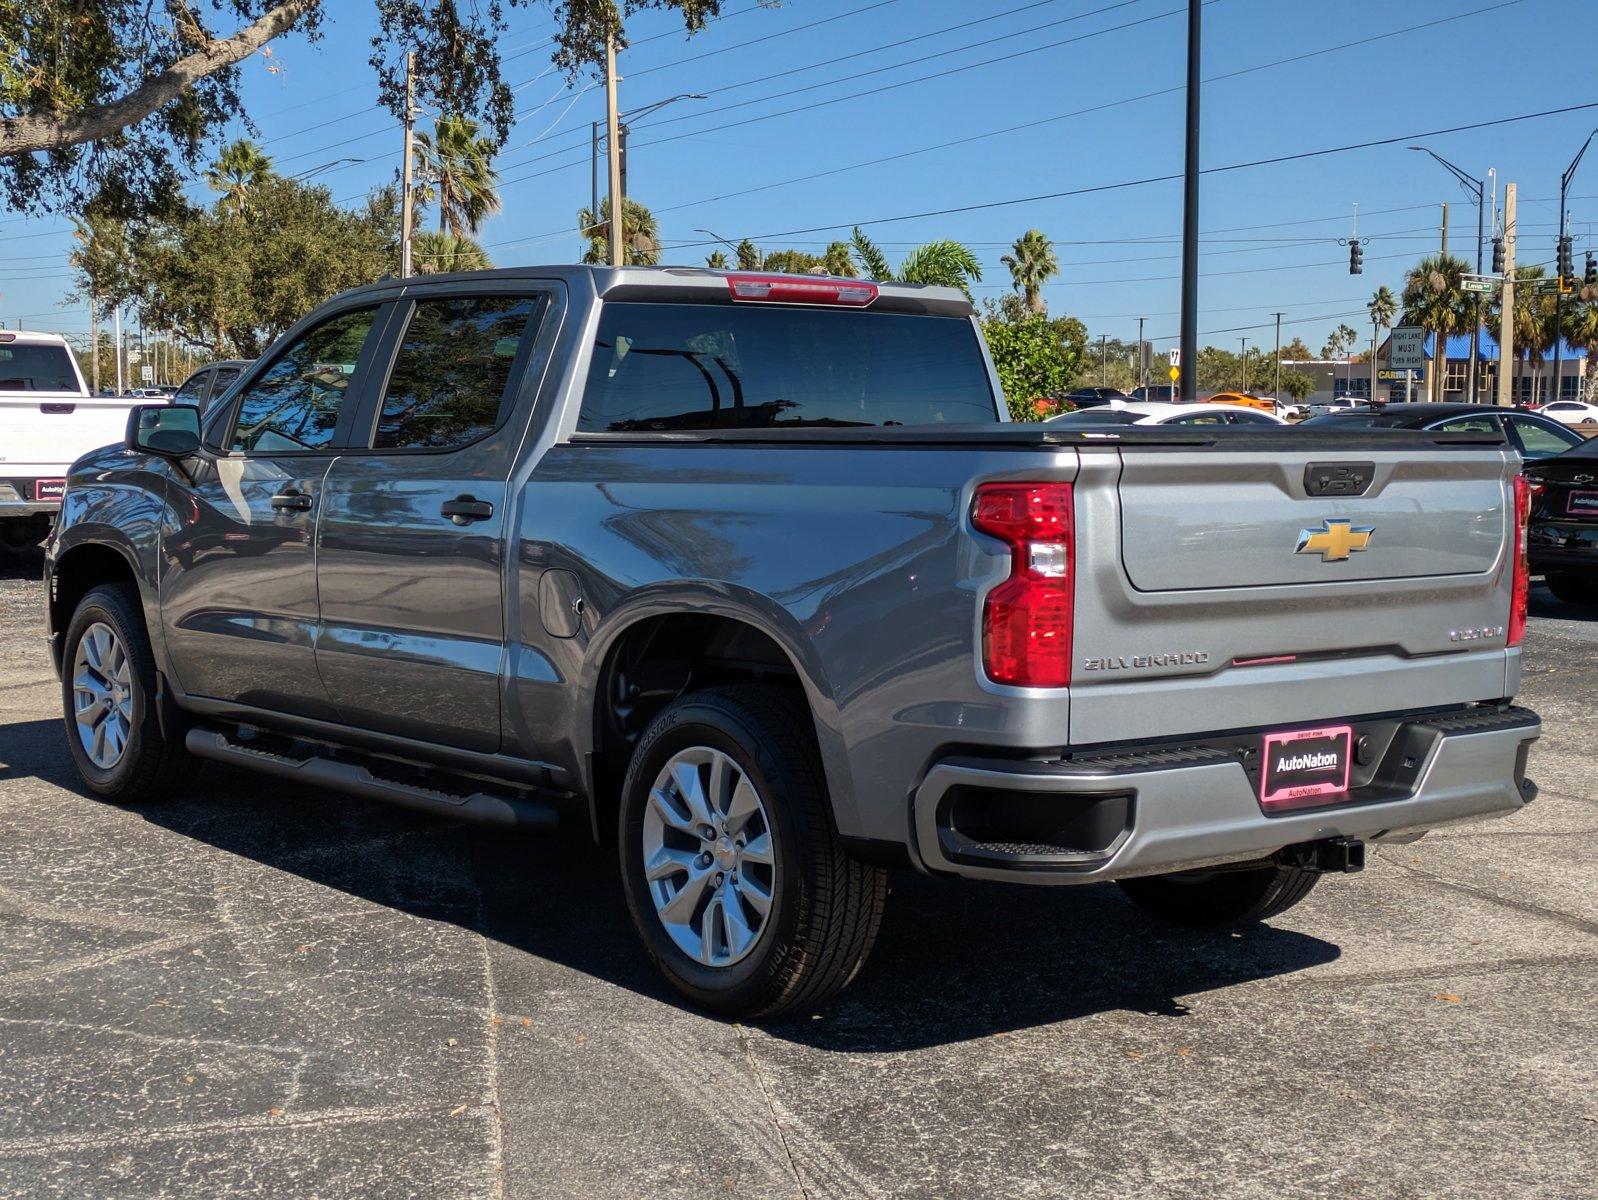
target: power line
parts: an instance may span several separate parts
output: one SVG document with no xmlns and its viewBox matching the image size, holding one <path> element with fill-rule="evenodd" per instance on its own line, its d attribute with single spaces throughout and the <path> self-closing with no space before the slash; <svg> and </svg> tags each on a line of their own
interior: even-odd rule
<svg viewBox="0 0 1598 1200">
<path fill-rule="evenodd" d="M 1598 108 L 1598 100 L 1524 114 L 1324 148 L 1205 168 L 1200 175 L 1221 174 L 1411 141 L 1540 119 Z M 870 226 L 985 210 L 1127 189 L 1182 179 L 1181 172 L 1072 189 L 871 219 L 847 221 L 762 234 L 760 238 L 786 237 L 860 226 Z M 696 245 L 709 245 L 714 243 L 701 242 Z"/>
</svg>

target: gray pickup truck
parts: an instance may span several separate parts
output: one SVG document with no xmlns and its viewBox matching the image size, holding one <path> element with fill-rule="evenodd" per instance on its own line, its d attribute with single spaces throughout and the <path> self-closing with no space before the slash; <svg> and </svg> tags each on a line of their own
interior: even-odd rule
<svg viewBox="0 0 1598 1200">
<path fill-rule="evenodd" d="M 500 826 L 538 828 L 573 819 L 618 848 L 627 900 L 646 949 L 676 989 L 719 1012 L 762 1015 L 821 1001 L 846 985 L 869 954 L 894 869 L 1047 885 L 1113 881 L 1155 916 L 1194 927 L 1257 921 L 1296 903 L 1323 872 L 1359 870 L 1367 842 L 1409 840 L 1438 825 L 1516 811 L 1536 794 L 1524 771 L 1539 719 L 1514 705 L 1525 616 L 1525 492 L 1514 453 L 1496 435 L 1161 427 L 1096 430 L 1009 424 L 970 303 L 950 289 L 695 270 L 557 267 L 386 282 L 337 297 L 283 336 L 213 412 L 158 404 L 133 412 L 125 441 L 75 463 L 47 555 L 48 612 L 70 751 L 90 791 L 124 804 L 166 797 L 206 758 L 306 783 L 305 804 L 331 788 Z"/>
</svg>

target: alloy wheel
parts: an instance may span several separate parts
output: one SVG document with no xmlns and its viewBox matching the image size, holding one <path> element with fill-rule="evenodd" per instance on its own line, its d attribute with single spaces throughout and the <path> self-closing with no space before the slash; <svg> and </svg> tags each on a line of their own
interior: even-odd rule
<svg viewBox="0 0 1598 1200">
<path fill-rule="evenodd" d="M 73 702 L 76 731 L 85 754 L 98 769 L 110 770 L 118 764 L 126 751 L 133 724 L 132 703 L 131 664 L 126 648 L 112 627 L 104 622 L 95 622 L 85 630 L 78 642 L 73 661 Z"/>
<path fill-rule="evenodd" d="M 643 869 L 657 915 L 674 943 L 691 959 L 707 966 L 728 967 L 745 958 L 759 941 L 769 921 L 776 888 L 776 869 L 770 817 L 752 780 L 728 754 L 704 745 L 678 751 L 660 770 L 651 788 L 642 828 Z"/>
</svg>

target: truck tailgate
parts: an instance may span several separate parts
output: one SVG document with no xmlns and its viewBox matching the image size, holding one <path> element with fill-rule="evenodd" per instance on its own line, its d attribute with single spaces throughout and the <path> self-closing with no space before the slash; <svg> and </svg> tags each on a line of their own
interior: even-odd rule
<svg viewBox="0 0 1598 1200">
<path fill-rule="evenodd" d="M 29 392 L 24 395 L 0 394 L 0 476 L 64 476 L 66 466 L 90 450 L 123 440 L 129 409 L 144 400 L 88 397 L 72 393 Z"/>
<path fill-rule="evenodd" d="M 1115 743 L 1232 729 L 1299 726 L 1332 719 L 1489 700 L 1512 694 L 1519 651 L 1505 649 L 1513 579 L 1513 483 L 1519 460 L 1503 446 L 1388 446 L 1375 436 L 1362 445 L 1320 444 L 1305 430 L 1301 445 L 1282 437 L 1254 447 L 1242 439 L 1220 439 L 1206 447 L 1130 445 L 1083 448 L 1075 491 L 1077 564 L 1070 739 L 1073 745 Z"/>
<path fill-rule="evenodd" d="M 1129 578 L 1140 591 L 1223 589 L 1478 574 L 1494 571 L 1505 545 L 1508 507 L 1501 460 L 1477 451 L 1435 451 L 1421 456 L 1389 451 L 1329 456 L 1319 451 L 1265 454 L 1221 445 L 1201 451 L 1127 452 L 1118 486 L 1122 512 L 1121 555 Z"/>
</svg>

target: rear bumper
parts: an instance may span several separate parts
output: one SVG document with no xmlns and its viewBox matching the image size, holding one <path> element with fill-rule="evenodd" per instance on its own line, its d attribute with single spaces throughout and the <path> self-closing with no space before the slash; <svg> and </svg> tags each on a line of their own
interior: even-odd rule
<svg viewBox="0 0 1598 1200">
<path fill-rule="evenodd" d="M 929 772 L 913 799 L 914 836 L 922 862 L 934 872 L 1044 884 L 1085 883 L 1263 858 L 1287 846 L 1326 839 L 1403 840 L 1439 825 L 1513 813 L 1535 798 L 1536 788 L 1525 777 L 1527 750 L 1540 734 L 1540 720 L 1528 710 L 1510 706 L 1387 721 L 1385 749 L 1366 784 L 1354 787 L 1351 804 L 1264 815 L 1254 782 L 1228 739 L 1169 748 L 1100 753 L 1054 764 L 965 758 L 940 760 Z M 1067 833 L 1055 845 L 1022 839 L 976 840 L 959 830 L 962 812 L 979 812 L 988 803 L 1033 816 L 1057 806 Z"/>
<path fill-rule="evenodd" d="M 1541 521 L 1533 524 L 1528 531 L 1528 559 L 1533 572 L 1544 573 L 1551 571 L 1598 569 L 1598 525 L 1587 523 Z"/>
<path fill-rule="evenodd" d="M 52 515 L 60 511 L 61 503 L 59 499 L 41 500 L 34 496 L 35 476 L 0 478 L 0 520 L 15 519 L 24 519 L 41 515 Z M 62 468 L 51 474 L 39 476 L 43 478 L 60 478 L 66 475 L 68 469 Z"/>
</svg>

